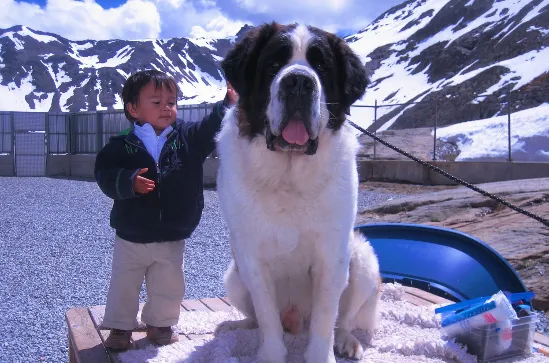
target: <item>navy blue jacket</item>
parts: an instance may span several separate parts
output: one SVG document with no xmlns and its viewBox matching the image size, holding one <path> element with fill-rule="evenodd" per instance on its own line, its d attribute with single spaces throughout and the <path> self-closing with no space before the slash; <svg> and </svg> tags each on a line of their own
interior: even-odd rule
<svg viewBox="0 0 549 363">
<path fill-rule="evenodd" d="M 94 174 L 101 191 L 114 200 L 110 216 L 110 225 L 119 237 L 132 242 L 141 243 L 176 241 L 190 237 L 200 221 L 204 205 L 203 188 L 203 164 L 206 158 L 215 148 L 215 136 L 220 128 L 226 105 L 226 99 L 215 104 L 212 112 L 199 122 L 185 122 L 179 119 L 172 125 L 174 129 L 168 136 L 160 155 L 158 166 L 143 143 L 135 134 L 132 128 L 129 132 L 112 137 L 96 157 Z M 134 193 L 133 180 L 141 168 L 148 168 L 148 171 L 140 176 L 156 181 L 154 190 L 145 194 Z"/>
</svg>

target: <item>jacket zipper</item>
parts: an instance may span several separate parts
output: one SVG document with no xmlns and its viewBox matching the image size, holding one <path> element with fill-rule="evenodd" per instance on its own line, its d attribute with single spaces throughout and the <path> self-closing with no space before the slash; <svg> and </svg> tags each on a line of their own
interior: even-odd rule
<svg viewBox="0 0 549 363">
<path fill-rule="evenodd" d="M 159 220 L 161 223 L 162 219 L 162 204 L 160 200 L 160 175 L 161 173 L 160 162 L 164 148 L 163 146 L 163 148 L 159 155 L 158 162 L 156 163 L 157 175 L 157 189 L 156 187 L 157 194 L 159 201 L 160 206 L 159 207 L 160 211 L 159 212 Z M 170 140 L 174 135 L 176 133 L 172 133 L 166 140 L 165 145 L 167 145 Z M 126 140 L 126 141 L 130 144 L 143 149 L 148 152 L 145 148 L 139 145 L 137 145 L 131 142 Z M 154 157 L 153 160 L 154 162 Z"/>
<path fill-rule="evenodd" d="M 162 205 L 160 197 L 160 169 L 160 157 L 159 155 L 159 160 L 156 164 L 157 172 L 157 193 L 159 201 L 159 210 L 160 208 L 159 215 L 159 220 L 161 223 L 162 219 Z"/>
</svg>

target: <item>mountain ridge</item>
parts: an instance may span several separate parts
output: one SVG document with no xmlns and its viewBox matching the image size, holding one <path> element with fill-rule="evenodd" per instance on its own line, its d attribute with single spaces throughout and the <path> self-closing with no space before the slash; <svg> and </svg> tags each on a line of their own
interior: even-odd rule
<svg viewBox="0 0 549 363">
<path fill-rule="evenodd" d="M 376 123 L 371 110 L 353 108 L 352 117 L 371 130 L 400 129 L 432 126 L 436 122 L 441 126 L 498 115 L 506 111 L 504 104 L 511 99 L 513 110 L 523 110 L 549 101 L 549 68 L 543 60 L 549 58 L 549 0 L 408 0 L 389 9 L 361 30 L 344 38 L 363 61 L 371 79 L 365 97 L 356 105 L 373 105 L 376 101 L 388 107 L 378 108 Z M 191 39 L 183 38 L 132 40 L 72 41 L 54 34 L 20 26 L 0 30 L 0 110 L 71 112 L 121 109 L 120 93 L 125 77 L 139 69 L 154 67 L 165 71 L 175 77 L 183 93 L 180 104 L 214 102 L 224 97 L 225 83 L 219 63 L 226 53 L 252 26 L 246 25 L 235 36 L 219 39 Z"/>
</svg>

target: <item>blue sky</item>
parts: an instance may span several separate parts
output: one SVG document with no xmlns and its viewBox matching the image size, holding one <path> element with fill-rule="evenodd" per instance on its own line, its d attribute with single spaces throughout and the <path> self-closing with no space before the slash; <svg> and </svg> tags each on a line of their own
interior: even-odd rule
<svg viewBox="0 0 549 363">
<path fill-rule="evenodd" d="M 2 0 L 2 13 L 0 13 L 0 28 L 7 28 L 16 25 L 25 25 L 37 30 L 55 33 L 72 40 L 95 39 L 141 39 L 183 37 L 223 37 L 233 35 L 245 24 L 257 25 L 266 22 L 277 21 L 283 23 L 297 22 L 311 24 L 339 34 L 350 34 L 363 28 L 389 8 L 402 2 L 402 0 L 23 0 Z"/>
</svg>

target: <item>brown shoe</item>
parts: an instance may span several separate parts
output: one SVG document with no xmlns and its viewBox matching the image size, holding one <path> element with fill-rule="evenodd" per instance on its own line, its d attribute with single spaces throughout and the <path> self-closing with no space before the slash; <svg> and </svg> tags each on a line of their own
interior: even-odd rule
<svg viewBox="0 0 549 363">
<path fill-rule="evenodd" d="M 157 327 L 147 326 L 147 338 L 154 343 L 161 345 L 166 345 L 174 343 L 179 341 L 179 335 L 173 331 L 172 327 Z"/>
<path fill-rule="evenodd" d="M 133 345 L 132 332 L 133 331 L 129 330 L 111 329 L 108 338 L 105 340 L 104 345 L 107 349 L 108 348 L 115 350 L 127 350 L 132 343 Z"/>
</svg>

